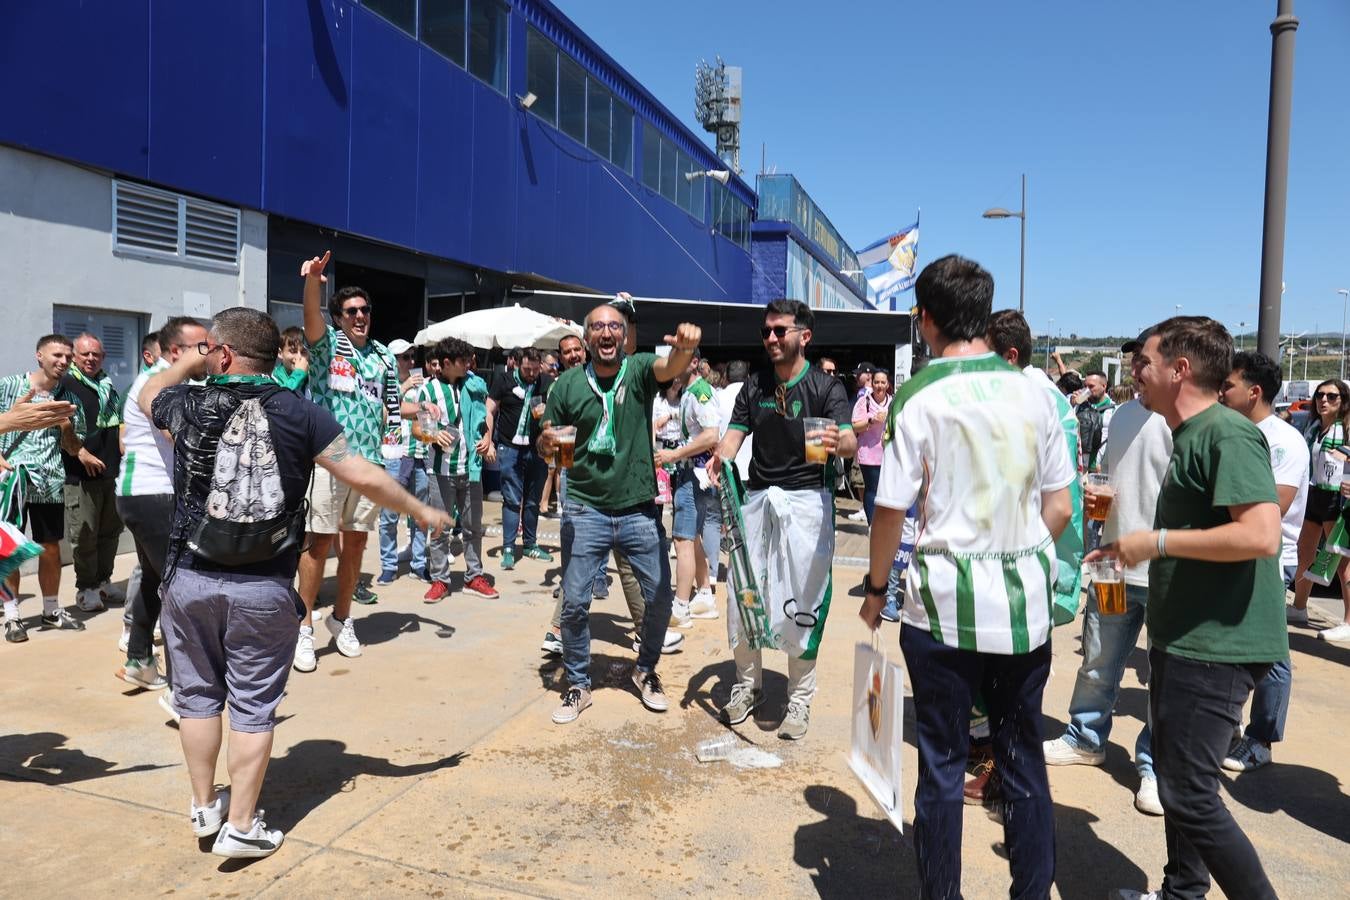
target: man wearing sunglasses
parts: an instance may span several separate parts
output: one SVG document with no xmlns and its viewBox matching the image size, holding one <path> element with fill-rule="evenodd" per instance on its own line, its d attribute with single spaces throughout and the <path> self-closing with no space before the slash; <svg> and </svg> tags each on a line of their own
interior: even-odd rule
<svg viewBox="0 0 1350 900">
<path fill-rule="evenodd" d="M 589 608 L 595 579 L 612 550 L 626 555 L 638 580 L 645 603 L 637 663 L 631 677 L 645 707 L 655 712 L 665 712 L 669 704 L 655 670 L 669 622 L 672 599 L 666 539 L 656 497 L 655 466 L 650 431 L 650 411 L 659 383 L 671 381 L 686 369 L 698 345 L 702 330 L 685 322 L 663 340 L 673 349 L 663 360 L 654 354 L 626 352 L 629 323 L 620 309 L 604 304 L 590 311 L 585 324 L 591 363 L 565 371 L 549 396 L 537 449 L 544 458 L 555 452 L 554 426 L 576 426 L 574 462 L 567 475 L 567 507 L 561 538 L 568 563 L 564 572 L 562 628 L 563 661 L 569 684 L 552 719 L 557 725 L 572 722 L 591 704 Z"/>
<path fill-rule="evenodd" d="M 330 253 L 326 253 L 305 262 L 300 270 L 304 281 L 304 330 L 310 353 L 310 384 L 312 400 L 332 413 L 342 427 L 352 453 L 382 468 L 385 462 L 381 449 L 392 409 L 396 414 L 400 401 L 395 358 L 385 345 L 371 338 L 372 302 L 366 291 L 352 285 L 335 291 L 327 306 L 335 327 L 325 323 L 320 305 Z M 339 531 L 342 535 L 333 611 L 325 623 L 343 657 L 355 658 L 363 654 L 350 614 L 368 535 L 377 528 L 380 509 L 374 501 L 347 486 L 321 467 L 315 470 L 308 500 L 309 549 L 300 557 L 299 592 L 307 611 L 300 631 L 294 663 L 296 670 L 308 673 L 316 668 L 312 613 L 328 556 Z"/>
<path fill-rule="evenodd" d="M 829 606 L 834 548 L 833 509 L 834 467 L 828 456 L 854 457 L 858 445 L 852 429 L 852 407 L 842 382 L 809 365 L 805 354 L 812 337 L 814 316 L 808 305 L 796 300 L 778 300 L 768 303 L 761 335 L 770 364 L 748 378 L 736 399 L 729 426 L 707 468 L 714 485 L 721 474 L 722 460 L 734 460 L 747 435 L 754 435 L 747 492 L 742 510 L 753 572 L 769 575 L 757 584 L 768 612 L 776 644 L 788 653 L 788 702 L 779 737 L 796 741 L 806 734 L 814 692 L 816 656 Z M 761 649 L 749 647 L 748 637 L 740 634 L 739 616 L 729 614 L 729 631 L 738 677 L 720 717 L 727 725 L 742 723 L 763 700 Z M 806 440 L 820 439 L 828 455 L 824 465 L 806 459 Z M 823 418 L 832 423 L 820 433 L 806 431 L 805 418 Z M 768 548 L 758 535 L 765 532 L 777 537 Z"/>
</svg>

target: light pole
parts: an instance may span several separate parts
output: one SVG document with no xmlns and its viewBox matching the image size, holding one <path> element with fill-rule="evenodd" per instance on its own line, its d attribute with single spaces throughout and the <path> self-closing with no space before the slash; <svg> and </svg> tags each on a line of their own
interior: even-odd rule
<svg viewBox="0 0 1350 900">
<path fill-rule="evenodd" d="M 1242 330 L 1244 330 L 1248 323 L 1244 322 L 1239 322 L 1238 325 L 1239 331 L 1237 336 L 1238 342 L 1238 350 L 1241 351 L 1242 349 Z"/>
<path fill-rule="evenodd" d="M 1293 11 L 1293 0 L 1277 0 L 1277 16 L 1270 26 L 1272 44 L 1260 284 L 1258 331 L 1258 350 L 1273 358 L 1278 347 L 1281 304 L 1279 287 L 1282 281 L 1286 219 L 1295 35 L 1299 22 Z"/>
<path fill-rule="evenodd" d="M 1046 371 L 1049 373 L 1051 358 L 1051 343 L 1053 332 L 1054 318 L 1050 318 L 1046 338 L 1047 343 L 1046 352 Z"/>
<path fill-rule="evenodd" d="M 1025 283 L 1026 208 L 1026 177 L 1024 172 L 1021 177 L 1021 209 L 1015 212 L 1000 208 L 992 208 L 987 210 L 981 215 L 985 218 L 1004 218 L 1015 217 L 1020 219 L 1020 254 L 1019 277 L 1019 312 L 1024 313 Z"/>
<path fill-rule="evenodd" d="M 1350 290 L 1344 289 L 1338 289 L 1337 293 L 1343 297 L 1342 349 L 1340 377 L 1343 382 L 1346 375 L 1346 306 L 1348 301 L 1350 301 Z"/>
</svg>

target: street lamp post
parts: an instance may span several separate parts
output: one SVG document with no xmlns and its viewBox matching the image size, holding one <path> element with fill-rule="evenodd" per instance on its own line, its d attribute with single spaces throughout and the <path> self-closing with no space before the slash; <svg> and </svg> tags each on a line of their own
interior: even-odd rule
<svg viewBox="0 0 1350 900">
<path fill-rule="evenodd" d="M 1279 335 L 1286 221 L 1292 88 L 1294 69 L 1295 32 L 1300 24 L 1293 11 L 1293 0 L 1277 0 L 1277 16 L 1270 26 L 1272 44 L 1260 282 L 1258 329 L 1258 350 L 1273 358 L 1277 351 Z"/>
<path fill-rule="evenodd" d="M 987 210 L 981 215 L 985 218 L 1005 218 L 1014 217 L 1020 219 L 1020 253 L 1019 276 L 1019 312 L 1024 313 L 1025 283 L 1026 209 L 1026 177 L 1024 172 L 1021 177 L 1021 209 L 1015 212 L 1000 208 L 992 208 Z"/>
<path fill-rule="evenodd" d="M 1343 296 L 1343 314 L 1342 337 L 1342 348 L 1340 377 L 1343 382 L 1346 375 L 1346 309 L 1347 301 L 1350 301 L 1350 290 L 1344 289 L 1338 289 L 1337 293 Z"/>
<path fill-rule="evenodd" d="M 1048 375 L 1051 361 L 1051 343 L 1053 332 L 1054 322 L 1054 318 L 1050 318 L 1046 338 L 1047 343 L 1046 352 L 1046 370 Z"/>
</svg>

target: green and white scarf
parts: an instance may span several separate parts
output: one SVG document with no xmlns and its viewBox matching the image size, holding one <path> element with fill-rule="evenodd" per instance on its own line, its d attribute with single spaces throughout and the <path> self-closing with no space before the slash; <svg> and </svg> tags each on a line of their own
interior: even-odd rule
<svg viewBox="0 0 1350 900">
<path fill-rule="evenodd" d="M 602 416 L 587 444 L 587 452 L 611 457 L 615 454 L 616 444 L 613 421 L 615 396 L 622 384 L 626 373 L 627 358 L 621 364 L 612 386 L 608 391 L 602 391 L 598 384 L 593 363 L 587 363 L 586 374 L 589 385 L 601 402 L 602 408 Z"/>
<path fill-rule="evenodd" d="M 116 427 L 122 424 L 121 408 L 122 408 L 121 398 L 106 373 L 102 371 L 92 379 L 84 374 L 76 365 L 67 370 L 74 379 L 92 390 L 97 394 L 99 406 L 96 420 L 92 426 L 96 428 Z"/>
<path fill-rule="evenodd" d="M 523 391 L 522 409 L 518 421 L 516 430 L 512 440 L 512 445 L 529 445 L 528 430 L 532 416 L 531 399 L 538 381 L 528 384 L 524 383 L 520 376 L 518 371 L 513 371 L 513 376 L 517 384 Z"/>
</svg>

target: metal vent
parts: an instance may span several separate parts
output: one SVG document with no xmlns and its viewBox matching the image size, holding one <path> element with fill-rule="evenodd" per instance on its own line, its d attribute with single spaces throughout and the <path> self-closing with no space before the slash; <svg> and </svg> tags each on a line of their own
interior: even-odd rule
<svg viewBox="0 0 1350 900">
<path fill-rule="evenodd" d="M 239 248 L 240 216 L 239 210 L 184 197 L 184 254 L 189 257 L 228 263 L 237 263 Z"/>
<path fill-rule="evenodd" d="M 130 182 L 114 180 L 114 250 L 126 253 L 184 259 L 233 268 L 237 268 L 240 243 L 240 213 L 238 209 Z"/>
</svg>

